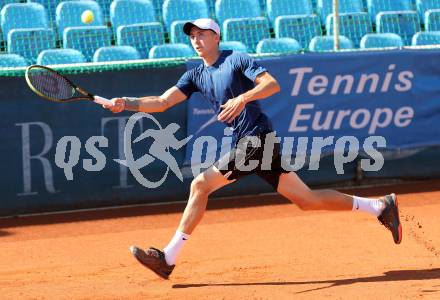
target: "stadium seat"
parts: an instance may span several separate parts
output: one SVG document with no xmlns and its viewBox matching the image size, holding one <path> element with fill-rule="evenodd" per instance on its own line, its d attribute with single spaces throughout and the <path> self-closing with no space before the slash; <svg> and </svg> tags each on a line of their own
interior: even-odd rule
<svg viewBox="0 0 440 300">
<path fill-rule="evenodd" d="M 377 22 L 377 17 L 376 19 L 377 14 L 381 12 L 394 11 L 400 11 L 415 10 L 415 7 L 413 5 L 413 0 L 367 0 L 367 6 L 371 19 L 372 22 Z"/>
<path fill-rule="evenodd" d="M 163 4 L 163 19 L 165 26 L 166 24 L 167 31 L 170 31 L 171 26 L 174 21 L 193 20 L 200 18 L 209 18 L 209 13 L 207 4 L 205 0 L 166 0 Z"/>
<path fill-rule="evenodd" d="M 424 20 L 425 13 L 429 10 L 434 9 L 440 9 L 440 0 L 417 0 L 416 2 L 418 13 L 419 11 L 419 16 L 422 21 Z"/>
<path fill-rule="evenodd" d="M 434 9 L 427 11 L 425 14 L 425 29 L 428 31 L 440 31 L 440 9 Z"/>
<path fill-rule="evenodd" d="M 116 33 L 119 26 L 124 25 L 131 25 L 135 24 L 155 22 L 157 21 L 153 5 L 150 0 L 116 0 L 111 3 L 110 9 L 110 19 L 113 27 Z"/>
<path fill-rule="evenodd" d="M 38 55 L 42 50 L 50 49 L 55 47 L 55 35 L 52 29 L 40 29 L 36 28 L 34 29 L 13 29 L 9 31 L 7 43 L 7 49 L 9 53 L 19 54 L 29 61 L 32 65 L 35 63 Z"/>
<path fill-rule="evenodd" d="M 0 67 L 4 68 L 5 67 L 26 67 L 28 64 L 25 59 L 21 56 L 17 54 L 1 54 L 0 57 Z"/>
<path fill-rule="evenodd" d="M 97 50 L 96 51 L 93 57 L 93 62 L 119 61 L 132 60 L 136 60 L 140 59 L 140 55 L 137 50 L 133 47 L 129 46 L 108 46 L 106 47 L 102 47 Z"/>
<path fill-rule="evenodd" d="M 364 35 L 372 32 L 372 25 L 369 17 L 367 13 L 341 13 L 340 16 L 340 25 L 339 23 L 340 34 L 349 38 L 353 42 L 355 47 L 359 47 L 360 41 Z M 328 36 L 333 34 L 333 13 L 327 17 L 326 28 Z"/>
<path fill-rule="evenodd" d="M 333 51 L 334 49 L 334 37 L 332 36 L 319 36 L 312 39 L 309 46 L 309 50 L 315 52 L 329 51 Z M 339 36 L 340 49 L 353 49 L 354 45 L 352 41 L 346 37 L 344 36 Z"/>
<path fill-rule="evenodd" d="M 231 50 L 239 52 L 247 52 L 247 47 L 243 43 L 236 41 L 222 41 L 224 42 L 220 42 L 220 50 Z"/>
<path fill-rule="evenodd" d="M 237 18 L 251 18 L 260 17 L 262 14 L 259 2 L 258 0 L 217 0 L 215 8 L 217 19 L 221 28 L 226 19 Z"/>
<path fill-rule="evenodd" d="M 170 33 L 170 35 L 169 33 L 171 43 L 182 43 L 186 44 L 191 45 L 191 43 L 188 36 L 183 32 L 183 28 L 184 24 L 189 20 L 185 20 L 181 21 L 174 21 L 171 26 Z"/>
<path fill-rule="evenodd" d="M 41 51 L 37 58 L 37 64 L 42 65 L 70 64 L 79 63 L 85 63 L 86 60 L 83 54 L 77 50 L 73 49 L 50 49 Z"/>
<path fill-rule="evenodd" d="M 300 52 L 302 48 L 298 41 L 294 39 L 290 38 L 277 38 L 273 39 L 264 39 L 260 41 L 257 45 L 256 49 L 256 53 L 296 53 Z"/>
<path fill-rule="evenodd" d="M 51 26 L 56 26 L 55 22 L 55 18 L 56 8 L 58 4 L 66 0 L 27 0 L 28 3 L 38 3 L 42 5 L 43 5 L 46 10 L 48 17 L 49 23 L 50 21 Z M 16 1 L 16 2 L 20 2 L 20 1 Z M 23 1 L 21 1 L 21 2 L 25 2 Z"/>
<path fill-rule="evenodd" d="M 62 38 L 65 29 L 69 27 L 82 27 L 99 26 L 104 25 L 104 23 L 101 9 L 98 4 L 94 1 L 68 1 L 66 2 L 62 2 L 57 6 L 56 13 L 56 22 L 58 29 L 59 37 Z M 82 22 L 81 17 L 82 13 L 86 10 L 90 10 L 94 13 L 94 18 L 93 22 L 86 24 Z"/>
<path fill-rule="evenodd" d="M 69 27 L 64 30 L 63 39 L 63 48 L 72 48 L 77 50 L 83 53 L 87 61 L 91 61 L 94 53 L 98 48 L 106 46 L 110 46 L 111 42 L 112 35 L 110 29 L 104 26 L 84 26 L 80 27 Z"/>
<path fill-rule="evenodd" d="M 266 38 L 270 38 L 269 23 L 267 19 L 263 17 L 258 17 L 254 18 L 228 19 L 223 23 L 223 41 L 239 41 L 245 44 L 249 52 L 255 52 L 255 48 L 259 41 Z"/>
<path fill-rule="evenodd" d="M 164 37 L 164 33 L 162 24 L 157 22 L 143 24 L 119 26 L 116 36 L 117 40 L 116 39 L 117 45 L 123 46 L 126 45 L 134 47 L 139 53 L 142 58 L 148 58 L 149 51 L 153 46 L 160 45 L 165 43 Z"/>
<path fill-rule="evenodd" d="M 361 40 L 360 44 L 360 48 L 364 49 L 373 48 L 386 48 L 388 47 L 399 48 L 403 47 L 403 43 L 402 39 L 399 35 L 392 33 L 373 33 L 371 34 L 366 34 Z"/>
<path fill-rule="evenodd" d="M 348 13 L 361 12 L 365 12 L 365 8 L 363 3 L 362 0 L 339 0 L 339 13 Z M 322 23 L 325 24 L 327 16 L 333 13 L 333 1 L 331 0 L 318 0 L 317 3 L 317 10 L 321 18 Z M 395 1 L 397 0 L 393 0 L 391 1 Z"/>
<path fill-rule="evenodd" d="M 290 0 L 267 0 L 267 14 L 270 21 L 274 24 L 277 17 L 281 16 L 294 15 L 308 15 L 313 14 L 313 9 L 312 4 L 310 0 L 298 0 L 294 1 Z"/>
<path fill-rule="evenodd" d="M 395 33 L 402 37 L 404 45 L 411 45 L 411 40 L 414 34 L 422 30 L 421 28 L 417 12 L 409 11 L 401 11 L 399 12 L 382 12 L 378 14 L 376 22 L 377 26 L 376 29 L 378 33 Z"/>
<path fill-rule="evenodd" d="M 180 58 L 191 57 L 195 56 L 194 52 L 193 51 L 188 45 L 184 44 L 165 44 L 163 45 L 155 46 L 150 49 L 149 54 L 149 59 L 166 58 Z"/>
<path fill-rule="evenodd" d="M 3 34 L 5 39 L 7 39 L 9 31 L 14 29 L 37 28 L 48 28 L 49 26 L 47 14 L 43 6 L 37 3 L 13 3 L 5 5 L 2 9 L 0 13 L 1 17 L 1 21 L 0 21 Z"/>
<path fill-rule="evenodd" d="M 152 0 L 156 16 L 157 19 L 162 22 L 162 7 L 165 0 Z"/>
<path fill-rule="evenodd" d="M 313 37 L 322 35 L 322 31 L 321 27 L 320 18 L 316 15 L 298 15 L 296 16 L 280 16 L 276 18 L 275 25 L 274 29 L 276 38 L 282 38 L 287 37 L 295 39 L 299 42 L 303 49 L 307 48 L 310 42 Z"/>
<path fill-rule="evenodd" d="M 419 32 L 414 35 L 412 39 L 412 45 L 415 46 L 434 45 L 440 45 L 440 31 L 435 31 L 437 32 Z"/>
</svg>

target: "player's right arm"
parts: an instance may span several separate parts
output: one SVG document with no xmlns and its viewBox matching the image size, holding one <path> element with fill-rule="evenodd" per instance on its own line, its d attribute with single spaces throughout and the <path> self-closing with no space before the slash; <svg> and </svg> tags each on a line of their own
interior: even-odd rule
<svg viewBox="0 0 440 300">
<path fill-rule="evenodd" d="M 148 96 L 137 98 L 130 97 L 116 98 L 110 99 L 113 104 L 107 105 L 103 105 L 104 108 L 108 109 L 114 113 L 118 113 L 127 110 L 139 112 L 153 113 L 158 112 L 164 112 L 169 108 L 181 102 L 185 101 L 188 98 L 178 87 L 174 86 L 160 96 Z"/>
</svg>

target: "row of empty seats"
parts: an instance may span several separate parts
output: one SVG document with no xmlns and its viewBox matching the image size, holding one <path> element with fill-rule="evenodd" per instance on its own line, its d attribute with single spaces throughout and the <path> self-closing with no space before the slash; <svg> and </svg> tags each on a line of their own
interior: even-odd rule
<svg viewBox="0 0 440 300">
<path fill-rule="evenodd" d="M 24 56 L 13 54 L 6 54 L 0 55 L 0 67 L 19 67 L 29 65 L 29 61 L 45 65 L 61 64 L 84 63 L 90 60 L 94 62 L 136 60 L 143 58 L 135 47 L 127 46 L 103 46 L 96 49 L 88 49 L 82 52 L 73 48 L 59 49 L 50 49 L 51 45 L 49 41 L 43 39 L 36 42 L 32 53 L 23 53 L 16 51 Z M 301 45 L 295 39 L 289 38 L 272 38 L 260 40 L 256 47 L 256 53 L 299 53 L 302 49 Z M 398 35 L 391 33 L 380 34 L 374 33 L 363 36 L 360 42 L 360 47 L 365 49 L 372 48 L 382 48 L 386 47 L 399 48 L 404 45 L 402 38 Z M 166 44 L 152 47 L 149 51 L 148 59 L 158 58 L 191 57 L 195 55 L 191 47 L 185 44 Z M 334 36 L 317 36 L 310 41 L 309 48 L 312 51 L 331 51 L 334 47 Z M 412 39 L 412 45 L 427 45 L 435 43 L 440 44 L 440 31 L 438 32 L 420 32 L 414 35 Z M 221 42 L 220 47 L 223 50 L 234 50 L 244 52 L 248 51 L 246 47 L 243 43 L 235 41 L 229 42 Z M 340 49 L 351 49 L 355 48 L 354 42 L 345 36 L 340 36 Z M 29 55 L 37 55 L 36 58 L 29 59 Z"/>
</svg>

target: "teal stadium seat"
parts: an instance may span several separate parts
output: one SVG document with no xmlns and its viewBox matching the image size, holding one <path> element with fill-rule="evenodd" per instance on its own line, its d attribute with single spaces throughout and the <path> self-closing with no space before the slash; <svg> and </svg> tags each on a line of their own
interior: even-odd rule
<svg viewBox="0 0 440 300">
<path fill-rule="evenodd" d="M 360 48 L 364 49 L 375 48 L 399 48 L 403 47 L 403 43 L 402 39 L 399 35 L 392 33 L 373 33 L 371 34 L 366 34 L 361 40 L 360 44 Z"/>
<path fill-rule="evenodd" d="M 247 47 L 243 43 L 236 41 L 222 41 L 224 42 L 220 42 L 220 50 L 231 50 L 239 52 L 243 52 L 246 53 L 247 51 Z"/>
<path fill-rule="evenodd" d="M 424 20 L 425 13 L 429 10 L 434 9 L 440 9 L 440 0 L 417 0 L 416 2 L 418 13 L 419 11 L 419 16 L 422 21 Z"/>
<path fill-rule="evenodd" d="M 150 0 L 116 0 L 111 3 L 110 10 L 110 17 L 112 25 L 116 33 L 119 26 L 124 25 L 129 25 L 147 23 L 155 22 L 157 21 L 153 5 Z"/>
<path fill-rule="evenodd" d="M 436 31 L 434 32 L 419 32 L 414 35 L 412 39 L 412 45 L 415 46 L 435 45 L 440 45 L 440 31 Z"/>
<path fill-rule="evenodd" d="M 29 62 L 34 65 L 40 52 L 47 49 L 55 48 L 55 32 L 51 29 L 42 29 L 35 28 L 33 29 L 11 29 L 8 35 L 7 46 L 7 52 L 21 55 Z"/>
<path fill-rule="evenodd" d="M 77 50 L 73 49 L 50 49 L 40 52 L 37 58 L 37 64 L 42 65 L 51 65 L 66 64 L 85 63 L 86 59 L 82 53 Z"/>
<path fill-rule="evenodd" d="M 108 46 L 106 47 L 102 47 L 97 50 L 96 51 L 93 57 L 93 62 L 119 61 L 136 60 L 140 60 L 140 55 L 137 50 L 133 47 L 129 46 Z"/>
<path fill-rule="evenodd" d="M 353 42 L 355 47 L 359 47 L 360 41 L 364 35 L 373 32 L 372 25 L 368 14 L 363 12 L 359 13 L 340 13 L 340 22 L 339 26 L 340 34 L 347 37 Z M 327 18 L 326 26 L 327 34 L 329 35 L 333 35 L 333 14 L 330 14 Z"/>
<path fill-rule="evenodd" d="M 320 18 L 316 15 L 296 15 L 294 16 L 280 16 L 276 18 L 274 30 L 276 38 L 283 38 L 287 37 L 292 38 L 298 41 L 301 45 L 303 49 L 307 48 L 310 42 L 313 37 L 322 35 L 322 31 L 321 27 Z"/>
<path fill-rule="evenodd" d="M 319 36 L 312 39 L 309 46 L 309 50 L 313 52 L 333 51 L 334 49 L 334 37 L 332 36 Z M 352 49 L 354 48 L 354 44 L 351 40 L 344 36 L 339 36 L 340 49 L 346 49 L 344 50 Z"/>
<path fill-rule="evenodd" d="M 47 14 L 43 6 L 37 3 L 14 3 L 10 4 L 6 4 L 1 10 L 0 15 L 1 22 L 0 20 L 2 30 L 5 40 L 8 38 L 8 34 L 11 30 L 15 29 L 36 28 L 49 28 L 49 26 Z"/>
<path fill-rule="evenodd" d="M 256 53 L 296 53 L 300 52 L 302 48 L 298 41 L 294 39 L 290 38 L 277 38 L 273 39 L 264 39 L 260 41 L 257 45 L 256 49 Z"/>
<path fill-rule="evenodd" d="M 382 12 L 393 11 L 400 11 L 415 10 L 413 0 L 367 0 L 367 6 L 371 19 L 372 23 L 377 21 L 376 17 L 378 13 Z"/>
<path fill-rule="evenodd" d="M 111 41 L 112 35 L 111 30 L 105 26 L 83 26 L 81 27 L 68 27 L 64 30 L 63 39 L 63 48 L 70 48 L 75 49 L 83 53 L 87 61 L 91 61 L 95 52 L 98 48 L 111 45 Z"/>
<path fill-rule="evenodd" d="M 414 11 L 399 11 L 394 12 L 382 12 L 378 14 L 376 22 L 377 26 L 376 29 L 378 33 L 393 33 L 397 34 L 403 38 L 404 45 L 411 45 L 411 41 L 414 34 L 422 30 L 421 29 L 418 13 Z"/>
<path fill-rule="evenodd" d="M 313 14 L 313 8 L 312 4 L 310 0 L 298 0 L 294 1 L 290 0 L 267 0 L 267 14 L 270 21 L 274 24 L 277 17 L 281 16 L 294 15 L 308 15 Z"/>
<path fill-rule="evenodd" d="M 207 4 L 205 0 L 165 0 L 163 7 L 163 20 L 167 30 L 170 33 L 173 22 L 178 21 L 194 20 L 201 18 L 209 18 L 209 12 Z"/>
<path fill-rule="evenodd" d="M 66 0 L 27 0 L 28 3 L 38 3 L 42 5 L 43 5 L 46 10 L 48 17 L 50 23 L 52 27 L 56 27 L 55 20 L 56 8 L 58 4 Z M 23 2 L 25 1 L 20 1 Z"/>
<path fill-rule="evenodd" d="M 184 20 L 182 21 L 175 21 L 172 23 L 169 36 L 170 36 L 170 42 L 173 43 L 183 43 L 188 45 L 192 45 L 189 38 L 183 31 L 184 24 L 190 20 Z"/>
<path fill-rule="evenodd" d="M 365 12 L 365 9 L 364 4 L 362 0 L 339 0 L 339 13 L 348 13 L 361 12 Z M 317 10 L 321 18 L 322 23 L 325 24 L 327 16 L 333 13 L 333 1 L 331 0 L 318 0 L 317 3 Z M 397 0 L 390 0 L 393 1 L 399 1 Z"/>
<path fill-rule="evenodd" d="M 56 21 L 58 29 L 59 37 L 62 38 L 65 29 L 69 27 L 81 27 L 100 26 L 104 25 L 103 15 L 101 9 L 98 4 L 94 1 L 68 1 L 66 2 L 62 2 L 57 6 L 56 13 Z M 90 10 L 94 13 L 94 18 L 93 22 L 86 24 L 82 22 L 81 17 L 82 13 L 86 10 Z"/>
<path fill-rule="evenodd" d="M 149 51 L 152 47 L 157 45 L 161 45 L 165 43 L 163 27 L 161 23 L 157 22 L 150 23 L 119 26 L 117 31 L 116 38 L 117 45 L 123 46 L 126 45 L 131 46 L 137 49 L 142 59 L 143 58 L 148 58 Z"/>
<path fill-rule="evenodd" d="M 152 0 L 156 16 L 158 20 L 162 22 L 162 10 L 163 4 L 165 0 Z"/>
<path fill-rule="evenodd" d="M 224 22 L 228 19 L 235 18 L 253 18 L 262 16 L 260 5 L 258 0 L 217 0 L 215 8 L 217 20 L 218 20 L 220 27 L 222 27 Z"/>
<path fill-rule="evenodd" d="M 155 46 L 149 50 L 149 58 L 151 59 L 166 58 L 183 58 L 194 57 L 195 55 L 192 49 L 188 45 L 184 44 L 165 44 L 163 45 Z"/>
<path fill-rule="evenodd" d="M 249 52 L 255 52 L 255 48 L 259 41 L 266 38 L 270 38 L 270 32 L 269 23 L 267 19 L 263 17 L 258 17 L 254 18 L 227 19 L 223 24 L 223 41 L 239 41 L 245 44 Z"/>
<path fill-rule="evenodd" d="M 17 54 L 1 54 L 0 57 L 0 67 L 4 68 L 7 67 L 26 67 L 28 64 L 25 59 L 21 56 Z"/>
<path fill-rule="evenodd" d="M 425 13 L 425 29 L 428 31 L 440 31 L 440 9 L 431 9 Z"/>
</svg>

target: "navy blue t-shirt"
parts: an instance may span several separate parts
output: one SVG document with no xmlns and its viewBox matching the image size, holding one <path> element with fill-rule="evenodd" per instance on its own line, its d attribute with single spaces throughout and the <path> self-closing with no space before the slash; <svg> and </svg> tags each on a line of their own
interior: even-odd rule
<svg viewBox="0 0 440 300">
<path fill-rule="evenodd" d="M 205 66 L 203 63 L 195 68 L 184 73 L 176 85 L 188 98 L 195 92 L 200 92 L 213 106 L 217 114 L 221 111 L 220 105 L 224 104 L 230 99 L 234 98 L 250 90 L 255 86 L 254 82 L 259 74 L 266 72 L 266 69 L 260 66 L 248 54 L 227 50 L 222 52 L 217 61 L 211 66 Z M 232 127 L 234 134 L 238 139 L 244 136 L 257 135 L 272 131 L 272 126 L 270 121 L 265 114 L 262 113 L 258 101 L 252 101 L 246 105 L 243 111 L 231 123 L 227 125 Z"/>
</svg>

